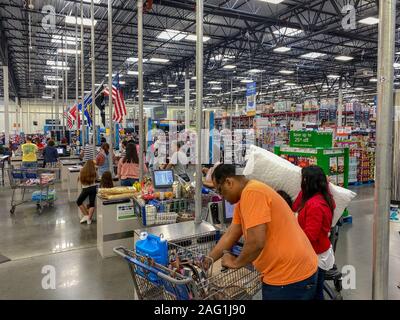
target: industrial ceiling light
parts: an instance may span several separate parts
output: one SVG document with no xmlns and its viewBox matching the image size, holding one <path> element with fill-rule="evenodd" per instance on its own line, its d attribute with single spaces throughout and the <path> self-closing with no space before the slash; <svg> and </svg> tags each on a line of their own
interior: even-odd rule
<svg viewBox="0 0 400 320">
<path fill-rule="evenodd" d="M 79 25 L 83 24 L 83 26 L 91 27 L 92 26 L 92 22 L 91 19 L 87 18 L 83 18 L 83 21 L 79 16 L 76 20 L 76 18 L 72 16 L 66 16 L 65 19 L 65 23 L 68 24 L 73 25 L 77 24 Z M 97 20 L 94 20 L 94 26 L 97 24 Z"/>
<path fill-rule="evenodd" d="M 357 91 L 364 91 L 364 88 L 358 87 L 353 90 Z"/>
<path fill-rule="evenodd" d="M 160 90 L 152 90 L 149 92 L 154 93 L 160 93 Z"/>
<path fill-rule="evenodd" d="M 345 62 L 350 61 L 354 59 L 354 57 L 342 55 L 338 56 L 336 56 L 335 59 L 336 60 Z"/>
<path fill-rule="evenodd" d="M 249 79 L 244 79 L 239 82 L 244 83 L 250 83 L 255 82 L 253 80 Z"/>
<path fill-rule="evenodd" d="M 279 71 L 280 73 L 285 75 L 289 75 L 294 73 L 294 71 L 290 70 L 283 69 Z"/>
<path fill-rule="evenodd" d="M 157 37 L 158 39 L 167 40 L 180 41 L 188 36 L 189 35 L 185 32 L 180 31 L 171 29 L 166 29 L 166 30 L 161 32 Z"/>
<path fill-rule="evenodd" d="M 258 0 L 260 1 L 269 3 L 274 4 L 278 4 L 283 2 L 285 0 Z"/>
<path fill-rule="evenodd" d="M 340 75 L 337 75 L 331 74 L 327 76 L 327 78 L 332 79 L 339 79 L 340 77 Z"/>
<path fill-rule="evenodd" d="M 326 54 L 321 53 L 317 52 L 309 52 L 311 53 L 304 54 L 299 57 L 310 59 L 314 59 L 319 58 L 326 55 Z"/>
<path fill-rule="evenodd" d="M 219 81 L 208 81 L 208 84 L 221 84 L 221 82 Z"/>
<path fill-rule="evenodd" d="M 153 58 L 155 57 L 152 58 L 148 61 L 155 63 L 167 63 L 171 60 L 168 59 L 160 58 Z"/>
<path fill-rule="evenodd" d="M 70 67 L 58 66 L 51 66 L 51 69 L 56 70 L 65 70 L 69 71 L 70 69 Z"/>
<path fill-rule="evenodd" d="M 211 87 L 211 90 L 222 90 L 222 87 L 218 86 L 214 86 L 216 87 Z"/>
<path fill-rule="evenodd" d="M 58 87 L 58 85 L 46 85 L 45 88 L 48 89 L 57 89 Z"/>
<path fill-rule="evenodd" d="M 231 70 L 236 68 L 236 65 L 227 65 L 223 66 L 223 69 Z"/>
<path fill-rule="evenodd" d="M 287 86 L 296 86 L 296 84 L 291 82 L 288 82 L 283 85 Z"/>
<path fill-rule="evenodd" d="M 182 100 L 183 98 L 184 97 L 177 96 L 173 98 L 177 99 L 175 100 Z"/>
<path fill-rule="evenodd" d="M 52 99 L 52 96 L 47 95 L 43 95 L 42 98 L 43 99 Z"/>
<path fill-rule="evenodd" d="M 59 48 L 57 51 L 57 53 L 62 54 L 81 54 L 81 51 L 80 50 L 70 49 Z"/>
<path fill-rule="evenodd" d="M 61 81 L 64 80 L 60 77 L 53 76 L 49 76 L 45 75 L 44 78 L 44 80 L 53 81 Z"/>
<path fill-rule="evenodd" d="M 119 81 L 120 86 L 121 85 L 125 85 L 127 83 L 124 81 Z"/>
<path fill-rule="evenodd" d="M 140 73 L 137 71 L 128 70 L 127 73 L 127 75 L 132 75 L 136 76 Z"/>
<path fill-rule="evenodd" d="M 377 78 L 372 78 L 368 81 L 373 82 L 377 82 Z"/>
<path fill-rule="evenodd" d="M 93 2 L 96 4 L 100 3 L 102 1 L 100 0 L 94 0 Z M 91 3 L 91 0 L 83 0 L 83 2 L 87 3 Z"/>
<path fill-rule="evenodd" d="M 117 75 L 114 73 L 113 72 L 112 77 L 115 77 Z M 109 77 L 109 76 L 108 72 L 105 76 L 105 77 Z"/>
<path fill-rule="evenodd" d="M 197 41 L 197 35 L 195 34 L 191 34 L 187 36 L 186 36 L 184 40 L 193 41 Z M 206 42 L 210 40 L 211 38 L 208 36 L 203 36 L 203 42 Z"/>
<path fill-rule="evenodd" d="M 134 57 L 131 57 L 127 58 L 126 62 L 130 63 L 134 63 L 138 62 L 138 58 Z M 149 60 L 147 59 L 143 59 L 143 63 L 147 62 Z"/>
<path fill-rule="evenodd" d="M 194 77 L 191 77 L 191 80 L 196 80 L 197 79 L 195 75 Z"/>
<path fill-rule="evenodd" d="M 252 69 L 247 72 L 252 73 L 256 74 L 254 73 L 260 73 L 265 72 L 265 70 L 257 69 Z"/>
<path fill-rule="evenodd" d="M 294 28 L 290 28 L 284 27 L 274 31 L 273 33 L 276 35 L 291 36 L 295 36 L 303 32 L 302 31 L 302 30 Z"/>
<path fill-rule="evenodd" d="M 175 88 L 178 86 L 175 84 L 169 84 L 168 87 L 171 88 Z"/>
<path fill-rule="evenodd" d="M 379 23 L 379 19 L 375 17 L 369 17 L 365 18 L 361 20 L 359 20 L 359 23 L 369 25 L 374 25 Z"/>
<path fill-rule="evenodd" d="M 64 42 L 67 44 L 71 45 L 75 45 L 76 43 L 75 37 L 67 36 L 64 37 L 60 35 L 53 35 L 51 41 L 52 43 L 56 43 L 63 44 Z M 77 38 L 78 43 L 80 40 L 80 38 Z"/>
<path fill-rule="evenodd" d="M 170 101 L 167 99 L 161 99 L 160 101 L 164 103 L 168 103 Z"/>
<path fill-rule="evenodd" d="M 46 63 L 47 65 L 52 66 L 57 66 L 55 65 L 62 66 L 67 66 L 67 63 L 63 61 L 59 61 L 47 60 Z"/>
<path fill-rule="evenodd" d="M 291 50 L 291 48 L 282 46 L 283 47 L 278 47 L 273 50 L 275 52 L 283 53 L 287 52 Z"/>
<path fill-rule="evenodd" d="M 394 63 L 393 67 L 396 69 L 400 69 L 400 63 Z"/>
</svg>

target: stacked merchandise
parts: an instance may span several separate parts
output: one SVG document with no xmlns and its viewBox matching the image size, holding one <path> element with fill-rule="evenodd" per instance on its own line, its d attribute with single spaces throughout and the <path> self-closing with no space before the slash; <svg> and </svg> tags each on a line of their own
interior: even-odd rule
<svg viewBox="0 0 400 320">
<path fill-rule="evenodd" d="M 358 161 L 357 157 L 353 156 L 350 156 L 349 161 L 349 181 L 348 179 L 349 184 L 352 184 L 357 183 L 358 167 Z"/>
<path fill-rule="evenodd" d="M 47 191 L 36 191 L 32 193 L 32 201 L 38 202 L 43 201 L 55 201 L 56 199 L 56 191 L 54 190 L 49 190 L 47 194 Z"/>
<path fill-rule="evenodd" d="M 374 181 L 375 177 L 374 178 L 375 158 L 375 152 L 370 150 L 360 149 L 354 149 L 350 151 L 350 157 L 356 157 L 358 160 L 357 183 L 370 183 Z"/>
<path fill-rule="evenodd" d="M 55 174 L 53 173 L 44 173 L 40 175 L 40 184 L 47 184 L 53 182 L 55 178 Z"/>
<path fill-rule="evenodd" d="M 311 165 L 317 165 L 317 158 L 315 157 L 305 157 L 294 155 L 290 155 L 282 154 L 281 157 L 286 160 L 297 166 L 301 167 L 302 168 L 307 167 Z"/>
<path fill-rule="evenodd" d="M 334 184 L 339 186 L 344 187 L 344 172 L 345 168 L 344 161 L 344 157 L 331 157 L 329 160 L 329 181 Z"/>
<path fill-rule="evenodd" d="M 319 109 L 318 101 L 316 99 L 313 99 L 309 100 L 305 100 L 304 102 L 303 111 L 315 111 Z"/>
</svg>

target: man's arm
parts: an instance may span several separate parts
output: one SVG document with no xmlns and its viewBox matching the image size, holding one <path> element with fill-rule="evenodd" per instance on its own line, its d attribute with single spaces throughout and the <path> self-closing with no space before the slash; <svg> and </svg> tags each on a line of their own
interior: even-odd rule
<svg viewBox="0 0 400 320">
<path fill-rule="evenodd" d="M 214 248 L 208 256 L 212 258 L 214 262 L 220 259 L 223 255 L 224 250 L 229 250 L 233 247 L 232 246 L 236 244 L 242 235 L 242 229 L 240 224 L 234 224 L 232 223 Z"/>
<path fill-rule="evenodd" d="M 240 255 L 236 258 L 232 255 L 228 254 L 224 255 L 222 261 L 222 265 L 231 268 L 240 268 L 245 266 L 249 264 L 255 260 L 259 256 L 263 249 L 265 245 L 266 228 L 266 224 L 263 224 L 247 229 L 247 237 Z"/>
</svg>

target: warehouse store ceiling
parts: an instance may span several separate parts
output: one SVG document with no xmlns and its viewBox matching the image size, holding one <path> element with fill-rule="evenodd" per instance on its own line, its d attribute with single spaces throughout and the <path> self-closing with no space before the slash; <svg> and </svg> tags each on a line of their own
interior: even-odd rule
<svg viewBox="0 0 400 320">
<path fill-rule="evenodd" d="M 247 82 L 257 81 L 259 99 L 266 100 L 282 96 L 317 96 L 336 95 L 340 84 L 347 94 L 373 96 L 376 92 L 377 46 L 378 38 L 378 1 L 308 0 L 206 0 L 204 6 L 204 95 L 207 102 L 229 105 L 232 96 L 234 100 L 243 99 Z M 80 23 L 76 34 L 75 14 L 80 18 L 80 0 L 62 1 L 46 1 L 0 0 L 0 60 L 9 65 L 10 95 L 25 98 L 38 98 L 55 94 L 53 87 L 56 83 L 62 88 L 63 69 L 68 68 L 68 94 L 70 99 L 75 99 L 75 58 L 76 42 L 80 54 Z M 172 101 L 182 99 L 184 95 L 184 81 L 186 69 L 191 80 L 191 88 L 195 87 L 195 55 L 196 45 L 195 0 L 148 0 L 145 5 L 144 22 L 144 75 L 145 101 L 159 101 L 166 98 Z M 126 97 L 135 99 L 137 92 L 137 19 L 136 0 L 113 0 L 113 70 L 121 74 Z M 106 0 L 95 0 L 95 38 L 96 84 L 100 85 L 107 80 L 108 21 Z M 85 0 L 83 5 L 84 25 L 84 73 L 85 89 L 90 90 L 91 69 L 90 58 L 91 35 L 90 30 L 90 0 Z M 49 5 L 54 7 L 54 25 L 49 12 Z M 191 99 L 196 98 L 192 90 Z"/>
</svg>

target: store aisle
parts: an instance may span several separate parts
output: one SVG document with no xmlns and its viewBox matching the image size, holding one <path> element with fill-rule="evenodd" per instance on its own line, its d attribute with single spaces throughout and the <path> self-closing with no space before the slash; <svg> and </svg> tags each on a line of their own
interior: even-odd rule
<svg viewBox="0 0 400 320">
<path fill-rule="evenodd" d="M 356 273 L 356 290 L 343 290 L 343 297 L 350 300 L 359 299 L 370 299 L 372 295 L 372 251 L 373 211 L 373 186 L 363 186 L 352 189 L 359 194 L 349 207 L 349 211 L 353 217 L 353 224 L 345 224 L 341 229 L 337 246 L 336 259 L 338 267 L 342 267 L 345 265 L 351 265 L 355 267 Z M 390 234 L 390 259 L 389 282 L 389 299 L 400 299 L 400 289 L 397 288 L 400 282 L 400 223 L 391 223 Z"/>
</svg>

